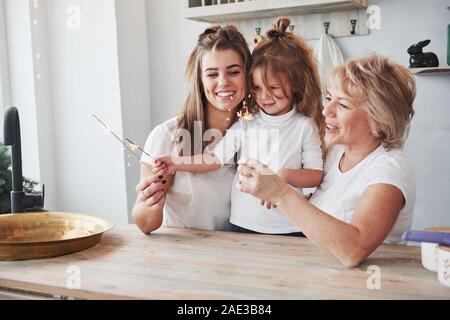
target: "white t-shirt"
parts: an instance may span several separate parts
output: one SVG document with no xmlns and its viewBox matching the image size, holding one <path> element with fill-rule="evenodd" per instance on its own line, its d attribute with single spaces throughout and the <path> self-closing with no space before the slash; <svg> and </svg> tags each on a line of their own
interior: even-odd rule
<svg viewBox="0 0 450 320">
<path fill-rule="evenodd" d="M 229 222 L 230 212 L 230 187 L 236 171 L 234 166 L 225 166 L 213 172 L 197 174 L 182 172 L 177 172 L 174 177 L 172 186 L 167 194 L 163 211 L 164 216 L 163 221 L 164 226 L 209 230 L 216 230 L 227 231 L 231 230 L 231 226 Z M 173 118 L 161 124 L 154 128 L 147 139 L 144 150 L 153 157 L 164 155 L 169 155 L 178 156 L 177 149 L 173 142 L 176 135 L 177 123 L 177 118 Z M 153 163 L 151 158 L 144 154 L 141 156 L 141 162 Z"/>
<path fill-rule="evenodd" d="M 311 119 L 298 113 L 294 107 L 289 113 L 279 116 L 269 116 L 261 110 L 257 117 L 247 122 L 246 137 L 242 134 L 245 124 L 245 120 L 241 119 L 228 130 L 225 136 L 214 148 L 213 152 L 220 160 L 223 165 L 231 162 L 235 153 L 239 151 L 239 158 L 249 157 L 267 165 L 274 173 L 283 168 L 294 169 L 308 169 L 323 170 L 323 162 L 319 136 Z M 230 223 L 257 232 L 275 234 L 298 232 L 298 227 L 278 209 L 269 210 L 260 205 L 260 200 L 246 193 L 240 192 L 235 186 L 238 180 L 238 173 L 233 180 L 231 195 L 231 212 Z M 300 194 L 302 189 L 296 189 Z"/>
<path fill-rule="evenodd" d="M 344 151 L 343 145 L 332 146 L 328 153 L 325 165 L 325 174 L 323 182 L 317 189 L 309 201 L 323 211 L 342 221 L 350 223 L 353 217 L 353 213 L 365 190 L 368 186 L 378 184 L 387 184 L 395 186 L 402 192 L 405 199 L 405 203 L 393 228 L 384 243 L 401 243 L 401 237 L 404 231 L 410 228 L 412 224 L 416 187 L 414 169 L 402 151 L 398 150 L 392 150 L 388 151 L 381 145 L 352 169 L 344 173 L 339 170 L 339 163 Z"/>
</svg>

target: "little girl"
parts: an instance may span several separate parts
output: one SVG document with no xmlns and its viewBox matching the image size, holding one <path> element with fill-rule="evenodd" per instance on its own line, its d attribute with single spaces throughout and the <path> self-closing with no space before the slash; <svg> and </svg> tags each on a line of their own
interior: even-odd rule
<svg viewBox="0 0 450 320">
<path fill-rule="evenodd" d="M 252 66 L 249 73 L 253 97 L 259 107 L 259 113 L 249 120 L 242 117 L 229 129 L 224 137 L 209 152 L 191 157 L 159 157 L 155 170 L 159 174 L 178 171 L 197 173 L 213 171 L 224 165 L 235 163 L 235 153 L 241 158 L 255 159 L 267 166 L 301 194 L 303 188 L 317 187 L 321 182 L 323 174 L 323 148 L 324 120 L 322 115 L 321 88 L 317 69 L 312 52 L 303 40 L 286 30 L 291 22 L 288 18 L 279 18 L 273 28 L 267 32 L 267 38 L 258 44 L 252 54 Z M 234 187 L 239 180 L 237 172 L 232 186 L 230 221 L 235 231 L 285 235 L 302 235 L 297 226 L 276 208 L 270 211 L 272 205 L 240 191 Z"/>
</svg>

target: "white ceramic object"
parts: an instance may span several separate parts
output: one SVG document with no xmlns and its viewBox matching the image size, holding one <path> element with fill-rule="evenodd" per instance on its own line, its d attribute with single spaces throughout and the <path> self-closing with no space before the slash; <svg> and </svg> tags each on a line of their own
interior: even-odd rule
<svg viewBox="0 0 450 320">
<path fill-rule="evenodd" d="M 421 249 L 422 265 L 427 269 L 434 272 L 437 272 L 438 262 L 438 245 L 434 243 L 428 243 L 422 242 L 421 245 Z"/>
<path fill-rule="evenodd" d="M 446 246 L 440 245 L 438 247 L 438 279 L 441 284 L 450 288 L 450 246 Z"/>
<path fill-rule="evenodd" d="M 434 272 L 438 272 L 438 244 L 422 242 L 421 245 L 421 255 L 422 265 L 427 269 Z M 437 232 L 450 232 L 450 228 L 446 227 L 433 227 L 431 228 L 425 228 L 424 231 Z"/>
</svg>

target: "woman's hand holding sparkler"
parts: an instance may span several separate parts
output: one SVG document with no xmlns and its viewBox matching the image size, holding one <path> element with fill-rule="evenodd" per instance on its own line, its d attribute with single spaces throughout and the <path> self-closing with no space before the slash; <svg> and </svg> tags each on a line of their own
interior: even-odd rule
<svg viewBox="0 0 450 320">
<path fill-rule="evenodd" d="M 144 203 L 147 207 L 151 208 L 157 206 L 160 208 L 162 208 L 164 204 L 164 192 L 163 188 L 166 183 L 166 180 L 161 180 L 162 176 L 149 176 L 138 182 L 140 183 L 136 186 L 136 190 L 138 194 L 138 200 Z"/>
<path fill-rule="evenodd" d="M 132 214 L 134 222 L 145 234 L 149 234 L 160 227 L 163 221 L 163 210 L 166 197 L 165 195 L 169 189 L 172 182 L 173 181 L 172 176 L 161 176 L 155 175 L 151 164 L 143 162 L 141 169 L 141 179 L 136 187 L 137 195 L 136 202 L 133 208 Z"/>
<path fill-rule="evenodd" d="M 284 169 L 280 169 L 276 174 L 277 176 L 281 178 L 282 181 L 288 184 L 290 184 L 289 180 L 288 171 L 289 170 Z M 261 204 L 262 206 L 266 205 L 267 209 L 269 209 L 270 210 L 273 206 L 273 208 L 277 208 L 277 206 L 271 202 L 270 201 L 262 200 L 261 199 Z"/>
<path fill-rule="evenodd" d="M 289 185 L 291 185 L 291 182 L 289 169 L 287 169 L 281 168 L 276 174 L 282 181 Z M 270 201 L 262 200 L 261 199 L 261 204 L 262 206 L 266 205 L 267 207 L 267 209 L 276 208 L 278 207 Z"/>
<path fill-rule="evenodd" d="M 267 166 L 253 160 L 240 160 L 238 168 L 239 176 L 239 181 L 236 187 L 242 192 L 248 193 L 260 199 L 261 199 L 261 205 L 265 205 L 269 209 L 277 207 L 275 203 L 279 195 L 285 193 L 289 188 L 288 184 L 284 181 L 286 179 L 281 171 L 281 177 L 270 170 Z"/>
</svg>

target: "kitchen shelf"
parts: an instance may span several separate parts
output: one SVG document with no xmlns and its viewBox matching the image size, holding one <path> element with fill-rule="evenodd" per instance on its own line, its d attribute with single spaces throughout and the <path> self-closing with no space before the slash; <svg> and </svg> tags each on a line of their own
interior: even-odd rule
<svg viewBox="0 0 450 320">
<path fill-rule="evenodd" d="M 445 74 L 450 74 L 450 67 L 432 67 L 430 68 L 411 68 L 409 69 L 412 74 L 415 75 L 426 75 Z"/>
<path fill-rule="evenodd" d="M 367 0 L 186 0 L 186 6 L 184 14 L 185 18 L 195 20 L 214 23 L 229 21 L 267 18 L 287 15 L 294 16 L 317 13 L 361 9 L 367 8 Z"/>
</svg>

